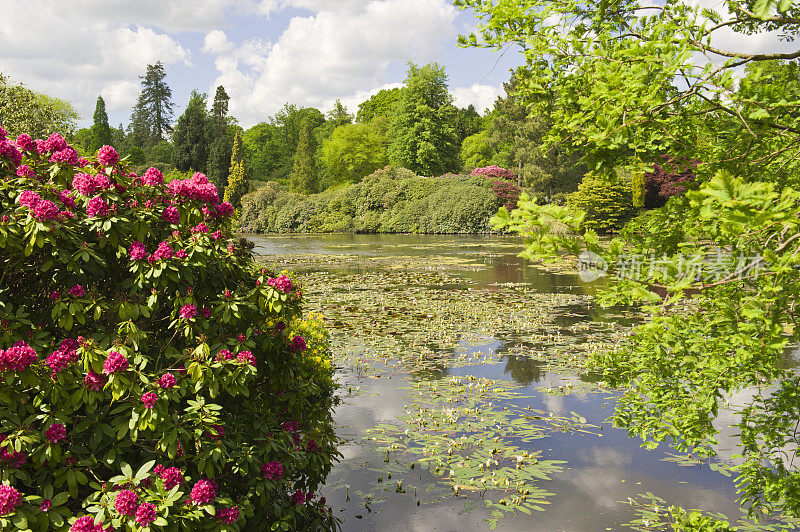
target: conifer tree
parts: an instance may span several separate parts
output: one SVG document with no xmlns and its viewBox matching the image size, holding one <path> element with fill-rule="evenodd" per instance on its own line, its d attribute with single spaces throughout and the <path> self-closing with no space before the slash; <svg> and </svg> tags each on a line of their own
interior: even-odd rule
<svg viewBox="0 0 800 532">
<path fill-rule="evenodd" d="M 183 115 L 178 119 L 173 136 L 173 160 L 177 169 L 181 171 L 195 170 L 205 172 L 209 152 L 206 128 L 208 119 L 206 109 L 206 95 L 193 91 Z"/>
<path fill-rule="evenodd" d="M 228 130 L 227 113 L 230 99 L 223 86 L 217 86 L 210 118 L 207 129 L 209 152 L 208 160 L 206 165 L 209 179 L 221 190 L 225 189 L 228 182 L 229 166 L 232 159 L 231 147 L 233 142 Z"/>
<path fill-rule="evenodd" d="M 224 200 L 229 202 L 236 208 L 241 207 L 241 199 L 249 190 L 249 184 L 246 178 L 247 174 L 244 163 L 243 156 L 242 137 L 240 132 L 236 132 L 232 148 L 231 166 L 230 164 L 228 185 L 225 189 Z"/>
<path fill-rule="evenodd" d="M 104 100 L 102 96 L 98 96 L 93 117 L 93 125 L 91 129 L 91 140 L 92 144 L 91 149 L 96 150 L 105 145 L 113 145 L 113 140 L 112 133 L 109 124 Z"/>
<path fill-rule="evenodd" d="M 316 148 L 310 121 L 305 120 L 302 125 L 299 137 L 298 146 L 294 156 L 293 169 L 291 176 L 291 183 L 292 189 L 301 194 L 311 194 L 317 191 L 317 175 L 314 155 Z"/>
</svg>

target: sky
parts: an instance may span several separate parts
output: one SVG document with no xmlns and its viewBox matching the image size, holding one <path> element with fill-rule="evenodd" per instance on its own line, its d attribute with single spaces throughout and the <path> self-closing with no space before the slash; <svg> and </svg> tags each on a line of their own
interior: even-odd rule
<svg viewBox="0 0 800 532">
<path fill-rule="evenodd" d="M 470 12 L 457 10 L 449 0 L 191 0 L 0 0 L 0 72 L 25 86 L 72 102 L 80 116 L 79 127 L 90 126 L 98 94 L 103 96 L 112 126 L 127 124 L 140 88 L 138 76 L 144 74 L 147 64 L 163 61 L 176 108 L 174 120 L 181 114 L 194 88 L 212 98 L 218 85 L 223 85 L 231 98 L 229 112 L 245 129 L 266 120 L 287 103 L 329 111 L 338 97 L 354 114 L 359 104 L 380 89 L 401 86 L 409 60 L 419 64 L 437 62 L 445 67 L 456 105 L 463 107 L 473 104 L 481 112 L 492 105 L 510 76 L 509 70 L 524 62 L 517 49 L 501 51 L 457 48 L 457 35 L 472 31 L 477 22 Z"/>
</svg>

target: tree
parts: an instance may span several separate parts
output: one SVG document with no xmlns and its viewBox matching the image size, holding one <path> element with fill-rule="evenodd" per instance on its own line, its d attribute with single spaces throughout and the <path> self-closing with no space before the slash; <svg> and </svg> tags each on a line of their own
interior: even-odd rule
<svg viewBox="0 0 800 532">
<path fill-rule="evenodd" d="M 480 114 L 475 109 L 474 105 L 470 104 L 467 108 L 456 108 L 455 122 L 454 125 L 459 142 L 463 142 L 464 139 L 479 132 L 484 128 Z"/>
<path fill-rule="evenodd" d="M 243 135 L 243 148 L 245 164 L 254 179 L 276 181 L 281 162 L 280 149 L 278 139 L 280 132 L 278 126 L 266 122 L 262 122 L 245 131 Z"/>
<path fill-rule="evenodd" d="M 390 162 L 410 169 L 419 174 L 428 175 L 438 175 L 450 171 L 456 171 L 460 168 L 459 157 L 460 143 L 454 126 L 456 110 L 452 103 L 452 97 L 447 86 L 447 76 L 443 67 L 434 63 L 421 67 L 409 62 L 405 87 L 398 105 L 398 109 L 391 126 L 389 135 L 391 142 L 389 149 Z"/>
<path fill-rule="evenodd" d="M 46 139 L 52 132 L 70 136 L 74 130 L 78 118 L 78 114 L 69 102 L 27 89 L 21 84 L 13 84 L 0 72 L 0 125 L 6 129 L 12 134 L 28 133 L 36 138 Z"/>
<path fill-rule="evenodd" d="M 490 132 L 485 130 L 465 138 L 462 143 L 461 152 L 460 157 L 464 168 L 468 170 L 479 167 L 489 165 L 495 152 L 489 144 Z"/>
<path fill-rule="evenodd" d="M 206 111 L 206 95 L 199 93 L 195 90 L 192 94 L 184 112 L 179 118 L 173 134 L 174 163 L 177 169 L 181 171 L 193 170 L 198 171 L 205 171 L 209 151 L 206 127 L 208 119 Z"/>
<path fill-rule="evenodd" d="M 359 105 L 356 117 L 356 122 L 361 123 L 366 123 L 370 122 L 377 117 L 385 117 L 391 120 L 394 116 L 401 98 L 403 90 L 402 88 L 393 88 L 391 89 L 383 89 Z"/>
<path fill-rule="evenodd" d="M 354 116 L 348 112 L 346 106 L 343 105 L 339 99 L 337 99 L 334 107 L 327 115 L 328 119 L 326 123 L 332 123 L 336 127 L 346 124 L 352 124 Z"/>
<path fill-rule="evenodd" d="M 322 160 L 325 167 L 334 184 L 358 182 L 365 176 L 386 165 L 387 158 L 382 136 L 372 127 L 368 124 L 346 124 L 336 128 L 330 137 L 322 145 Z"/>
<path fill-rule="evenodd" d="M 227 113 L 230 99 L 223 86 L 217 86 L 210 119 L 208 123 L 208 136 L 209 154 L 206 167 L 211 180 L 220 190 L 224 190 L 227 184 L 231 158 L 231 148 L 234 138 L 229 134 Z"/>
<path fill-rule="evenodd" d="M 230 177 L 228 185 L 225 190 L 224 195 L 224 200 L 230 203 L 236 208 L 241 208 L 241 198 L 249 192 L 249 185 L 243 157 L 242 136 L 240 132 L 237 132 L 234 138 L 234 142 L 232 148 L 232 153 L 230 169 L 229 173 Z"/>
<path fill-rule="evenodd" d="M 748 388 L 759 392 L 738 411 L 743 463 L 737 468 L 740 503 L 750 513 L 800 515 L 795 427 L 800 411 L 797 395 L 800 378 L 780 365 L 784 350 L 800 340 L 795 304 L 800 295 L 800 275 L 794 263 L 800 250 L 800 194 L 785 185 L 797 182 L 800 138 L 800 100 L 789 82 L 785 91 L 777 84 L 761 92 L 762 74 L 775 66 L 759 62 L 800 58 L 800 51 L 751 53 L 717 47 L 711 39 L 722 27 L 740 37 L 778 31 L 791 40 L 799 34 L 800 7 L 791 2 L 721 2 L 725 15 L 681 0 L 647 7 L 635 2 L 556 3 L 543 0 L 455 0 L 458 7 L 472 7 L 483 22 L 478 34 L 460 38 L 463 44 L 495 47 L 520 43 L 528 63 L 521 71 L 521 93 L 528 104 L 552 109 L 548 142 L 563 142 L 583 151 L 596 176 L 609 180 L 631 157 L 647 164 L 663 153 L 682 161 L 697 161 L 698 188 L 670 198 L 662 208 L 651 210 L 629 222 L 621 236 L 601 245 L 595 232 L 584 229 L 585 210 L 537 204 L 523 194 L 515 212 L 499 211 L 494 226 L 511 230 L 528 239 L 524 257 L 541 258 L 562 251 L 577 255 L 585 249 L 602 257 L 609 266 L 612 287 L 602 295 L 604 303 L 645 303 L 649 317 L 619 349 L 591 356 L 586 365 L 605 382 L 624 391 L 615 408 L 613 422 L 654 449 L 661 441 L 705 459 L 716 455 L 714 423 L 724 398 Z M 621 271 L 632 257 L 657 257 L 661 266 L 634 273 Z M 745 64 L 749 78 L 738 91 L 730 72 Z M 702 54 L 714 59 L 714 63 L 693 63 Z"/>
<path fill-rule="evenodd" d="M 291 185 L 293 190 L 302 194 L 311 194 L 318 191 L 317 174 L 314 155 L 316 148 L 312 131 L 312 122 L 309 120 L 305 120 L 301 127 L 297 149 L 295 154 L 291 178 Z"/>
<path fill-rule="evenodd" d="M 94 151 L 105 145 L 112 145 L 113 140 L 106 110 L 105 103 L 101 95 L 97 97 L 96 107 L 93 116 L 93 125 L 91 129 L 92 135 L 92 140 L 91 151 Z"/>
<path fill-rule="evenodd" d="M 171 131 L 171 123 L 174 105 L 171 99 L 172 93 L 165 80 L 166 74 L 164 67 L 160 60 L 153 65 L 148 64 L 145 75 L 139 77 L 141 84 L 141 89 L 137 105 L 141 112 L 145 114 L 150 130 L 150 142 L 154 144 L 159 142 L 165 138 L 165 133 Z"/>
</svg>

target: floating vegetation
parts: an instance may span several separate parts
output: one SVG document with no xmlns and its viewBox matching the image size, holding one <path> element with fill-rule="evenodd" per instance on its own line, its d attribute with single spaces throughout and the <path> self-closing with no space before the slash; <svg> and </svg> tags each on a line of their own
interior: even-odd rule
<svg viewBox="0 0 800 532">
<path fill-rule="evenodd" d="M 585 418 L 575 413 L 568 417 L 530 408 L 513 406 L 513 402 L 519 398 L 518 387 L 505 382 L 471 376 L 450 378 L 439 381 L 415 383 L 400 424 L 380 424 L 368 432 L 374 442 L 384 446 L 387 457 L 397 455 L 399 459 L 424 467 L 449 485 L 455 496 L 482 499 L 483 507 L 490 510 L 489 524 L 493 528 L 506 513 L 542 511 L 552 493 L 541 488 L 537 482 L 550 479 L 551 474 L 562 471 L 563 460 L 543 459 L 542 452 L 525 445 L 546 437 L 553 431 L 601 434 L 592 430 L 599 427 L 587 423 Z"/>
<path fill-rule="evenodd" d="M 694 531 L 723 532 L 731 531 L 744 532 L 759 532 L 793 530 L 800 529 L 800 519 L 792 518 L 785 518 L 778 522 L 760 522 L 744 517 L 732 520 L 725 514 L 717 512 L 703 512 L 694 509 L 689 510 L 671 505 L 663 499 L 649 492 L 624 501 L 634 508 L 637 518 L 622 525 L 638 532 L 665 531 L 683 531 L 690 532 Z"/>
</svg>

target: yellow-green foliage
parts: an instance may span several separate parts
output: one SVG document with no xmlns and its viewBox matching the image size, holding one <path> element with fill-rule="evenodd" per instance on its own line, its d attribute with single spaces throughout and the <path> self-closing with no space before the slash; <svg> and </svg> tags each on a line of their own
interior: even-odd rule
<svg viewBox="0 0 800 532">
<path fill-rule="evenodd" d="M 567 201 L 570 206 L 586 212 L 586 216 L 583 223 L 584 227 L 600 232 L 616 231 L 621 228 L 634 212 L 630 188 L 622 183 L 587 175 L 582 181 L 577 191 L 568 196 Z"/>
<path fill-rule="evenodd" d="M 224 200 L 229 202 L 236 208 L 241 207 L 241 198 L 249 192 L 249 183 L 246 178 L 246 174 L 242 150 L 242 139 L 241 134 L 237 132 L 233 142 L 231 164 L 228 181 L 228 185 L 225 189 L 224 196 Z"/>
<path fill-rule="evenodd" d="M 310 312 L 304 316 L 293 318 L 287 327 L 287 338 L 291 339 L 298 335 L 303 337 L 307 344 L 307 349 L 297 356 L 303 358 L 299 363 L 300 379 L 329 384 L 333 388 L 332 369 L 330 350 L 330 333 L 326 330 L 322 314 Z"/>
<path fill-rule="evenodd" d="M 632 203 L 635 208 L 640 209 L 644 207 L 645 197 L 645 176 L 644 172 L 639 171 L 636 171 L 632 174 L 631 183 Z"/>
</svg>

